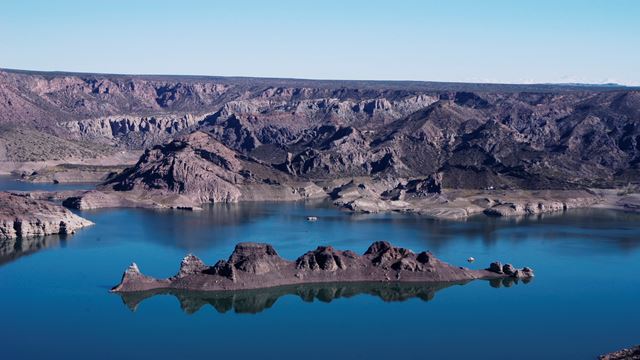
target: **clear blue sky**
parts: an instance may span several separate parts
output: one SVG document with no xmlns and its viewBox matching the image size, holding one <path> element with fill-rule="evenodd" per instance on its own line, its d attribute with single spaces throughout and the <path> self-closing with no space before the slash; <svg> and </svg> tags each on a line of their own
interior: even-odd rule
<svg viewBox="0 0 640 360">
<path fill-rule="evenodd" d="M 487 82 L 615 82 L 640 85 L 640 0 L 581 1 L 565 0 L 500 1 L 482 0 L 428 1 L 324 0 L 270 1 L 108 0 L 58 1 L 2 0 L 0 7 L 0 67 L 41 70 L 64 70 L 89 72 L 223 75 L 336 79 L 379 79 Z"/>
</svg>

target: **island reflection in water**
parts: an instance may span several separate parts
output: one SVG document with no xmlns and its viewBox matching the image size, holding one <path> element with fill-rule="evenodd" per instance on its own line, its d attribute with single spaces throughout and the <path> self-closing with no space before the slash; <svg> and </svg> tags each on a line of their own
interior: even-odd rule
<svg viewBox="0 0 640 360">
<path fill-rule="evenodd" d="M 533 240 L 543 241 L 560 251 L 579 255 L 600 252 L 625 254 L 639 247 L 638 236 L 640 215 L 636 214 L 598 209 L 574 209 L 570 211 L 523 217 L 493 218 L 481 215 L 459 220 L 439 220 L 404 214 L 353 214 L 341 212 L 325 203 L 302 202 L 298 203 L 263 203 L 217 204 L 207 207 L 204 211 L 190 212 L 172 210 L 110 209 L 77 212 L 97 225 L 78 230 L 77 234 L 67 236 L 57 235 L 18 239 L 0 239 L 0 267 L 22 257 L 46 249 L 52 249 L 89 242 L 99 247 L 110 241 L 127 244 L 144 242 L 178 250 L 181 256 L 190 252 L 202 256 L 221 248 L 232 249 L 238 241 L 269 242 L 285 257 L 295 258 L 316 244 L 330 244 L 339 248 L 362 252 L 373 240 L 388 240 L 395 244 L 406 239 L 414 241 L 403 245 L 430 250 L 438 255 L 453 244 L 471 248 L 478 243 L 490 248 L 506 242 L 527 242 Z M 580 246 L 560 246 L 571 241 L 579 242 Z M 318 216 L 319 220 L 315 222 L 306 221 L 307 216 Z"/>
<path fill-rule="evenodd" d="M 0 239 L 0 266 L 16 260 L 23 256 L 32 254 L 44 249 L 61 246 L 65 246 L 67 239 L 67 235 L 49 235 L 45 236 L 24 237 L 18 238 L 8 238 Z"/>
<path fill-rule="evenodd" d="M 125 293 L 118 293 L 125 305 L 132 311 L 136 311 L 141 302 L 154 296 L 167 295 L 175 296 L 179 302 L 181 309 L 188 314 L 196 313 L 206 305 L 211 305 L 218 313 L 226 313 L 230 311 L 241 314 L 257 314 L 272 307 L 280 297 L 290 295 L 297 296 L 304 302 L 311 303 L 317 301 L 329 303 L 334 300 L 343 298 L 347 299 L 360 295 L 367 295 L 379 298 L 385 302 L 400 302 L 415 298 L 427 302 L 433 300 L 437 292 L 455 285 L 461 286 L 471 282 L 408 283 L 372 282 L 342 283 L 329 283 L 293 285 L 251 290 L 229 291 L 189 291 L 170 289 L 164 289 Z M 529 283 L 533 279 L 524 279 L 504 278 L 487 281 L 491 287 L 497 288 Z"/>
<path fill-rule="evenodd" d="M 597 209 L 572 209 L 568 211 L 531 216 L 494 218 L 480 214 L 466 219 L 450 220 L 436 219 L 408 214 L 355 214 L 340 211 L 327 202 L 213 204 L 203 211 L 190 212 L 169 210 L 120 209 L 105 211 L 85 211 L 79 213 L 98 224 L 96 229 L 90 228 L 81 231 L 93 232 L 99 227 L 120 227 L 124 222 L 135 221 L 143 229 L 141 239 L 199 254 L 203 251 L 223 245 L 227 242 L 239 239 L 271 243 L 277 250 L 281 249 L 279 242 L 292 246 L 297 243 L 306 250 L 309 242 L 318 241 L 347 249 L 350 239 L 365 238 L 362 244 L 369 245 L 372 241 L 382 239 L 396 242 L 395 238 L 412 237 L 435 253 L 452 242 L 479 242 L 488 246 L 494 246 L 502 240 L 525 241 L 534 237 L 553 242 L 576 237 L 597 248 L 606 248 L 610 251 L 625 251 L 639 247 L 636 232 L 628 230 L 640 221 L 640 215 L 616 211 Z M 319 221 L 313 222 L 306 221 L 307 216 L 317 216 Z M 609 241 L 601 241 L 604 236 Z"/>
</svg>

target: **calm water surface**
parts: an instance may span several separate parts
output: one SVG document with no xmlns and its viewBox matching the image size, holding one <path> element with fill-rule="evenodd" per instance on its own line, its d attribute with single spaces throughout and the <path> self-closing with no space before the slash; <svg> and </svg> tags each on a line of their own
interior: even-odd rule
<svg viewBox="0 0 640 360">
<path fill-rule="evenodd" d="M 0 190 L 5 191 L 38 191 L 36 190 L 50 191 L 79 190 L 93 189 L 97 185 L 94 183 L 75 183 L 65 184 L 43 183 L 34 183 L 25 181 L 21 181 L 16 177 L 9 175 L 0 175 Z"/>
<path fill-rule="evenodd" d="M 640 276 L 640 216 L 608 211 L 573 211 L 560 215 L 508 220 L 479 217 L 461 221 L 441 221 L 394 215 L 350 215 L 319 204 L 268 204 L 216 205 L 203 212 L 133 210 L 101 210 L 80 212 L 97 224 L 67 238 L 55 236 L 7 243 L 0 246 L 0 357 L 6 359 L 52 358 L 81 359 L 146 358 L 154 359 L 219 358 L 410 358 L 511 359 L 593 358 L 598 354 L 640 342 Z M 484 267 L 495 259 L 533 267 L 537 277 L 528 284 L 520 283 L 507 287 L 485 281 L 456 284 L 407 285 L 335 284 L 221 294 L 192 293 L 150 294 L 123 297 L 108 292 L 131 261 L 136 261 L 144 273 L 159 277 L 174 275 L 183 255 L 192 252 L 211 264 L 229 255 L 237 241 L 271 242 L 283 257 L 292 259 L 322 243 L 363 252 L 374 240 L 388 240 L 416 251 L 428 249 L 446 261 L 462 265 L 470 255 L 477 259 L 472 268 Z M 309 214 L 320 217 L 316 223 L 304 221 Z"/>
</svg>

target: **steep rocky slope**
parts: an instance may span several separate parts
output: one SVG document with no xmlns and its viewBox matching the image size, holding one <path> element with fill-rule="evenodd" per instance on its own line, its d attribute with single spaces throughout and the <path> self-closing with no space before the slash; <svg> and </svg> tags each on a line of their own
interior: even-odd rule
<svg viewBox="0 0 640 360">
<path fill-rule="evenodd" d="M 327 81 L 205 77 L 105 75 L 0 71 L 0 134 L 20 128 L 66 139 L 55 144 L 70 151 L 45 151 L 39 155 L 69 153 L 88 157 L 117 148 L 139 149 L 169 143 L 144 155 L 142 163 L 165 163 L 161 166 L 137 167 L 138 175 L 131 171 L 120 177 L 119 189 L 131 189 L 141 186 L 185 193 L 197 188 L 187 182 L 184 188 L 173 186 L 165 167 L 175 159 L 187 170 L 193 169 L 202 183 L 212 180 L 201 199 L 239 199 L 234 183 L 247 181 L 241 170 L 270 174 L 254 182 L 329 181 L 340 178 L 367 177 L 379 181 L 389 181 L 390 191 L 400 179 L 424 178 L 441 174 L 444 188 L 571 189 L 590 187 L 611 187 L 638 181 L 640 174 L 640 91 L 634 88 L 586 86 L 462 84 L 406 82 Z M 241 159 L 242 166 L 210 166 L 217 160 L 203 153 L 231 154 Z M 189 136 L 192 132 L 206 133 L 210 146 Z M 7 159 L 17 146 L 9 145 L 0 151 Z M 196 156 L 188 157 L 182 148 L 194 148 Z M 77 144 L 93 144 L 82 153 Z M 148 178 L 157 178 L 152 185 Z"/>
<path fill-rule="evenodd" d="M 117 191 L 148 191 L 181 194 L 186 196 L 196 203 L 219 202 L 235 202 L 241 200 L 294 200 L 313 197 L 325 194 L 314 184 L 288 175 L 259 160 L 244 155 L 223 145 L 210 134 L 198 131 L 178 138 L 164 145 L 159 145 L 146 151 L 136 165 L 126 170 L 105 184 Z"/>
<path fill-rule="evenodd" d="M 402 179 L 425 178 L 440 173 L 443 188 L 560 189 L 576 189 L 588 187 L 611 187 L 637 181 L 640 158 L 640 130 L 636 124 L 640 118 L 616 104 L 640 98 L 636 93 L 594 94 L 575 106 L 583 110 L 562 111 L 548 109 L 558 105 L 554 103 L 535 110 L 545 115 L 546 120 L 534 119 L 519 125 L 508 114 L 499 119 L 509 105 L 503 101 L 490 110 L 464 106 L 450 100 L 440 100 L 408 116 L 372 130 L 363 130 L 355 126 L 320 125 L 304 130 L 293 140 L 267 144 L 249 129 L 241 143 L 221 136 L 215 129 L 209 129 L 206 142 L 202 137 L 182 137 L 179 145 L 165 145 L 148 153 L 140 161 L 144 163 L 166 163 L 190 143 L 203 152 L 226 154 L 232 149 L 248 161 L 268 172 L 281 183 L 294 179 L 317 182 L 353 177 L 366 177 L 386 182 Z M 118 188 L 130 189 L 136 185 L 131 182 L 131 176 L 169 180 L 164 173 L 151 174 L 159 167 L 154 166 L 127 173 L 129 184 Z M 228 179 L 241 168 L 226 166 L 224 170 Z M 182 160 L 190 162 L 200 158 L 187 156 Z M 215 149 L 204 149 L 208 141 Z M 175 190 L 188 193 L 188 188 Z M 203 161 L 216 162 L 213 158 Z M 583 109 L 593 107 L 591 112 Z"/>
</svg>

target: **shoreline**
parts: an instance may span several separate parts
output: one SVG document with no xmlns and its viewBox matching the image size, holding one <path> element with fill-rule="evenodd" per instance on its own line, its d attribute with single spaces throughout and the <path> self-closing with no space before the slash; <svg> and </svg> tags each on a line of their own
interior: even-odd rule
<svg viewBox="0 0 640 360">
<path fill-rule="evenodd" d="M 258 199 L 253 198 L 245 199 L 241 196 L 238 200 L 225 202 L 200 202 L 187 195 L 172 192 L 152 191 L 117 191 L 100 189 L 80 191 L 72 195 L 67 191 L 63 204 L 70 208 L 81 210 L 108 208 L 137 208 L 178 209 L 195 211 L 200 210 L 208 204 L 222 203 L 265 202 L 327 201 L 338 209 L 353 213 L 371 214 L 376 213 L 404 213 L 440 219 L 457 220 L 480 214 L 499 217 L 536 215 L 547 213 L 561 212 L 576 208 L 596 208 L 636 213 L 640 212 L 640 194 L 632 194 L 618 195 L 619 189 L 576 190 L 519 190 L 497 191 L 471 190 L 445 190 L 440 194 L 423 198 L 403 200 L 388 200 L 373 196 L 336 197 L 326 193 L 317 192 L 311 196 L 296 196 L 294 191 L 283 197 L 277 196 L 284 192 L 281 188 L 274 194 Z"/>
<path fill-rule="evenodd" d="M 461 220 L 482 214 L 493 217 L 515 217 L 564 212 L 571 209 L 590 208 L 619 211 L 631 213 L 640 213 L 640 194 L 630 194 L 618 195 L 619 189 L 559 190 L 509 190 L 493 191 L 460 189 L 450 190 L 444 189 L 443 193 L 427 198 L 404 201 L 384 200 L 377 198 L 358 197 L 347 202 L 342 198 L 335 198 L 328 194 L 318 193 L 313 196 L 291 196 L 280 198 L 276 196 L 245 200 L 241 197 L 237 201 L 221 202 L 199 202 L 186 195 L 172 192 L 152 191 L 117 191 L 106 189 L 98 185 L 97 189 L 29 190 L 17 190 L 1 191 L 28 197 L 32 199 L 57 202 L 70 209 L 83 210 L 118 208 L 169 209 L 192 211 L 202 211 L 207 205 L 223 203 L 234 204 L 248 203 L 316 201 L 325 202 L 340 210 L 357 214 L 393 213 L 404 214 L 412 214 L 436 219 Z"/>
</svg>

